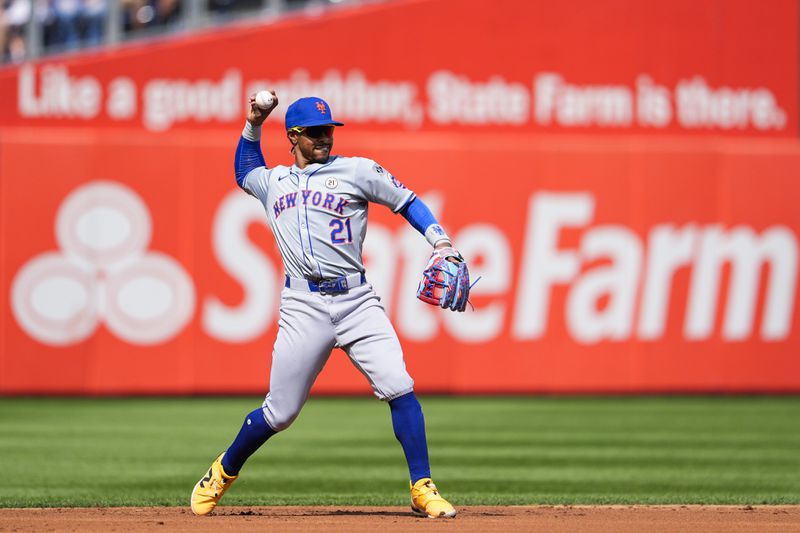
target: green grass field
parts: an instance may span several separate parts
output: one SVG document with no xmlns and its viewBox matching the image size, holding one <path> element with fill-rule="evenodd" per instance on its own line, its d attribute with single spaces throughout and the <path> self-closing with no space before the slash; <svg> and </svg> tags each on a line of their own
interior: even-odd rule
<svg viewBox="0 0 800 533">
<path fill-rule="evenodd" d="M 457 504 L 599 504 L 624 503 L 800 504 L 800 397 L 565 397 L 527 398 L 423 397 L 434 478 L 447 498 Z M 98 506 L 187 505 L 190 491 L 217 453 L 229 444 L 246 413 L 259 404 L 259 398 L 74 399 L 1 398 L 0 403 L 0 453 L 4 482 L 0 488 L 0 506 Z M 224 505 L 334 504 L 339 505 L 406 505 L 408 496 L 407 473 L 401 448 L 393 436 L 388 406 L 370 398 L 311 399 L 292 428 L 270 440 L 244 467 L 241 478 L 225 498 Z"/>
</svg>

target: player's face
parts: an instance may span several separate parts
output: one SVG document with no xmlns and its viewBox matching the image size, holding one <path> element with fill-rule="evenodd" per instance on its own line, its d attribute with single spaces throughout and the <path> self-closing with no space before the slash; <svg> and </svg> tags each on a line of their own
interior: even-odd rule
<svg viewBox="0 0 800 533">
<path fill-rule="evenodd" d="M 298 154 L 295 156 L 302 156 L 302 162 L 307 164 L 318 163 L 323 163 L 328 160 L 332 147 L 334 126 L 314 126 L 303 128 L 300 132 L 292 131 L 296 136 Z"/>
</svg>

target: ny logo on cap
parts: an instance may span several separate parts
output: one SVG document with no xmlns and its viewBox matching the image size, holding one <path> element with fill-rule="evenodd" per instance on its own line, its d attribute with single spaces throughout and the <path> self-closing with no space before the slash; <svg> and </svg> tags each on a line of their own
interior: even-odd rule
<svg viewBox="0 0 800 533">
<path fill-rule="evenodd" d="M 325 114 L 326 112 L 326 108 L 325 103 L 321 101 L 317 101 L 316 104 L 317 109 L 318 109 L 321 114 Z"/>
</svg>

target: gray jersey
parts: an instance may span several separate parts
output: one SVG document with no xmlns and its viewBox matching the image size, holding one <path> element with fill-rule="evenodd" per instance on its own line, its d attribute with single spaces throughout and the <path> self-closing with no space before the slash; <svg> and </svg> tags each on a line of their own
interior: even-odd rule
<svg viewBox="0 0 800 533">
<path fill-rule="evenodd" d="M 378 164 L 367 158 L 332 156 L 325 164 L 310 164 L 304 168 L 280 166 L 270 169 L 261 166 L 249 172 L 244 181 L 244 189 L 261 201 L 264 206 L 284 264 L 285 273 L 291 277 L 313 279 L 334 278 L 364 271 L 362 260 L 362 246 L 366 233 L 369 201 L 381 204 L 398 213 L 415 195 Z"/>
</svg>

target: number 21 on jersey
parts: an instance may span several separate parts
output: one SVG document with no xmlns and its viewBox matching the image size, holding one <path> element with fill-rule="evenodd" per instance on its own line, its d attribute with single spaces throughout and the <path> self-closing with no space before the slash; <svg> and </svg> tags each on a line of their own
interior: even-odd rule
<svg viewBox="0 0 800 533">
<path fill-rule="evenodd" d="M 333 218 L 328 225 L 332 228 L 331 235 L 331 240 L 333 244 L 345 244 L 352 243 L 352 234 L 350 222 L 350 218 L 345 219 Z"/>
</svg>

